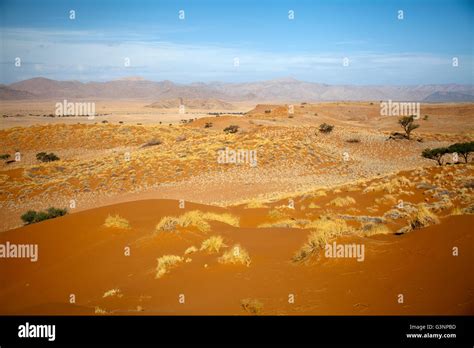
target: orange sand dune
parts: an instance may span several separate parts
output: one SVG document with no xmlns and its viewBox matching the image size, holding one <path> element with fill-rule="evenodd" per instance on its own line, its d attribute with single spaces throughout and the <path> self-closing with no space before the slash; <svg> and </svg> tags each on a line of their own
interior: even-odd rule
<svg viewBox="0 0 474 348">
<path fill-rule="evenodd" d="M 472 215 L 451 216 L 442 219 L 441 223 L 400 236 L 390 235 L 377 235 L 370 237 L 352 235 L 339 238 L 338 242 L 365 244 L 365 260 L 315 258 L 309 263 L 292 263 L 291 258 L 308 237 L 307 229 L 236 227 L 217 221 L 210 221 L 211 231 L 203 232 L 190 228 L 154 233 L 155 226 L 163 216 L 183 214 L 176 200 L 144 200 L 108 206 L 82 212 L 5 232 L 0 235 L 0 243 L 37 243 L 39 247 L 39 259 L 36 263 L 23 259 L 5 259 L 1 261 L 0 314 L 93 314 L 96 310 L 114 314 L 160 314 L 165 315 L 194 314 L 245 314 L 241 306 L 242 299 L 257 299 L 263 306 L 262 314 L 316 315 L 387 314 L 458 314 L 465 315 L 474 313 L 472 289 L 474 285 Z M 167 254 L 183 255 L 185 250 L 192 245 L 199 247 L 202 241 L 213 235 L 221 235 L 227 247 L 215 254 L 200 251 L 187 255 L 193 261 L 180 263 L 161 278 L 155 279 L 157 258 Z M 218 257 L 237 242 L 247 250 L 251 259 L 251 266 L 222 264 L 217 261 Z M 118 214 L 129 221 L 131 229 L 108 228 L 102 225 L 109 214 Z M 196 210 L 219 213 L 230 212 L 226 209 L 187 203 L 185 211 Z M 232 214 L 247 214 L 241 225 L 252 226 L 251 217 L 241 208 L 232 208 Z M 112 289 L 120 289 L 120 295 L 104 297 L 104 293 Z M 399 304 L 396 298 L 400 294 L 404 294 L 404 304 Z M 459 256 L 452 256 L 452 250 L 455 246 L 459 248 Z M 124 249 L 129 245 L 131 256 L 124 256 Z M 69 303 L 71 293 L 75 295 L 75 304 Z M 290 294 L 294 295 L 294 303 L 287 302 Z M 185 297 L 185 303 L 178 302 L 182 293 Z"/>
</svg>

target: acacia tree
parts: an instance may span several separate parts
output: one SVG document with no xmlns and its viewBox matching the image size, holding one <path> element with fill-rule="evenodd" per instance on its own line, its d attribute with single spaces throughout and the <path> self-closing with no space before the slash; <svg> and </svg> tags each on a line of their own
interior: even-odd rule
<svg viewBox="0 0 474 348">
<path fill-rule="evenodd" d="M 465 161 L 465 163 L 468 163 L 469 156 L 471 152 L 474 152 L 474 142 L 467 142 L 463 143 L 456 143 L 449 146 L 448 149 L 450 153 L 457 153 L 463 157 Z"/>
<path fill-rule="evenodd" d="M 422 157 L 433 160 L 437 161 L 438 165 L 442 166 L 442 159 L 443 155 L 450 152 L 447 148 L 440 148 L 430 149 L 428 148 L 422 151 Z"/>
<path fill-rule="evenodd" d="M 414 115 L 409 115 L 411 116 L 405 116 L 399 119 L 398 122 L 404 130 L 406 134 L 406 137 L 409 141 L 411 132 L 416 129 L 419 128 L 419 124 L 415 124 L 414 121 Z"/>
</svg>

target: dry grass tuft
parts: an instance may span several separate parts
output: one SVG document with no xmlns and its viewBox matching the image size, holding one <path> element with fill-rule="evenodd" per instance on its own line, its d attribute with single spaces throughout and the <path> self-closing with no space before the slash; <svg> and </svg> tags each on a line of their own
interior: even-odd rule
<svg viewBox="0 0 474 348">
<path fill-rule="evenodd" d="M 243 310 L 253 315 L 257 315 L 261 313 L 263 309 L 263 304 L 259 301 L 256 299 L 244 299 L 240 301 L 241 306 Z"/>
<path fill-rule="evenodd" d="M 188 227 L 192 226 L 197 228 L 198 230 L 202 232 L 206 232 L 210 230 L 210 226 L 205 220 L 201 211 L 191 211 L 186 213 L 179 217 L 179 224 L 183 227 Z"/>
<path fill-rule="evenodd" d="M 363 192 L 365 193 L 369 192 L 373 192 L 384 191 L 390 194 L 394 193 L 402 188 L 407 187 L 413 187 L 413 182 L 409 179 L 404 176 L 400 176 L 392 179 L 390 181 L 374 183 L 367 187 Z"/>
<path fill-rule="evenodd" d="M 194 246 L 190 246 L 192 247 L 188 247 L 185 251 L 184 254 L 186 255 L 194 253 L 198 251 L 198 249 Z"/>
<path fill-rule="evenodd" d="M 376 224 L 368 223 L 370 224 L 365 224 L 362 228 L 363 231 L 365 236 L 370 236 L 380 234 L 391 234 L 392 232 L 386 225 L 382 224 Z"/>
<path fill-rule="evenodd" d="M 206 220 L 215 221 L 221 222 L 235 227 L 239 227 L 240 222 L 239 218 L 231 214 L 227 213 L 218 213 L 208 212 L 203 214 L 203 218 Z"/>
<path fill-rule="evenodd" d="M 167 273 L 169 272 L 170 268 L 175 267 L 177 263 L 183 262 L 183 258 L 179 256 L 175 255 L 165 255 L 157 259 L 158 263 L 156 270 L 156 274 L 155 278 L 157 279 L 162 277 Z"/>
<path fill-rule="evenodd" d="M 409 223 L 411 229 L 417 229 L 431 225 L 436 224 L 440 222 L 438 217 L 433 213 L 425 206 L 423 205 L 419 205 L 417 211 Z"/>
<path fill-rule="evenodd" d="M 114 288 L 116 289 L 113 289 L 109 290 L 104 293 L 103 298 L 110 297 L 116 297 L 121 298 L 123 295 L 120 289 Z"/>
<path fill-rule="evenodd" d="M 156 226 L 156 231 L 169 231 L 174 230 L 179 223 L 179 219 L 175 217 L 165 216 L 160 221 Z"/>
<path fill-rule="evenodd" d="M 338 197 L 326 204 L 328 205 L 332 205 L 338 207 L 342 207 L 350 205 L 355 203 L 356 202 L 354 198 L 347 196 L 345 197 Z"/>
<path fill-rule="evenodd" d="M 221 263 L 226 264 L 230 263 L 231 264 L 242 264 L 247 266 L 248 267 L 250 266 L 251 260 L 249 255 L 247 251 L 237 244 L 232 247 L 232 249 L 226 252 L 220 257 L 218 258 L 218 262 Z"/>
<path fill-rule="evenodd" d="M 97 314 L 103 315 L 108 313 L 107 312 L 107 311 L 99 307 L 95 307 L 94 313 Z"/>
<path fill-rule="evenodd" d="M 307 227 L 315 230 L 310 233 L 307 241 L 296 253 L 293 258 L 294 263 L 306 260 L 323 248 L 330 240 L 342 235 L 354 232 L 353 228 L 347 225 L 345 221 L 341 219 L 331 219 L 325 218 L 311 222 Z"/>
<path fill-rule="evenodd" d="M 268 214 L 269 218 L 277 220 L 276 219 L 288 218 L 287 217 L 289 216 L 286 212 L 279 209 L 279 208 L 276 208 L 269 210 Z"/>
<path fill-rule="evenodd" d="M 300 228 L 302 227 L 299 221 L 298 220 L 288 219 L 283 219 L 285 220 L 280 220 L 273 222 L 263 223 L 257 226 L 259 228 Z"/>
<path fill-rule="evenodd" d="M 115 228 L 126 229 L 130 229 L 131 227 L 128 221 L 124 218 L 119 216 L 120 215 L 115 215 L 113 216 L 109 215 L 106 219 L 104 223 L 104 227 Z"/>
<path fill-rule="evenodd" d="M 325 217 L 318 220 L 312 221 L 304 227 L 308 229 L 313 229 L 320 232 L 328 233 L 339 236 L 339 235 L 346 234 L 354 232 L 353 228 L 347 225 L 346 221 L 342 219 L 337 218 L 333 219 Z"/>
<path fill-rule="evenodd" d="M 394 195 L 390 194 L 386 194 L 380 198 L 376 198 L 375 201 L 375 203 L 379 205 L 384 204 L 395 204 L 397 201 L 396 197 Z"/>
<path fill-rule="evenodd" d="M 209 253 L 217 253 L 219 252 L 221 248 L 226 246 L 223 241 L 223 238 L 220 236 L 213 236 L 209 238 L 202 242 L 200 250 L 202 251 L 204 250 L 208 252 Z"/>
<path fill-rule="evenodd" d="M 239 227 L 239 218 L 231 214 L 227 213 L 222 213 L 222 214 L 210 212 L 204 213 L 198 210 L 194 210 L 186 213 L 178 217 L 173 217 L 167 216 L 163 217 L 160 221 L 156 226 L 156 231 L 168 231 L 175 230 L 178 226 L 185 227 L 193 227 L 197 228 L 200 232 L 206 232 L 210 230 L 210 224 L 206 221 L 216 221 L 224 223 L 229 225 Z"/>
</svg>

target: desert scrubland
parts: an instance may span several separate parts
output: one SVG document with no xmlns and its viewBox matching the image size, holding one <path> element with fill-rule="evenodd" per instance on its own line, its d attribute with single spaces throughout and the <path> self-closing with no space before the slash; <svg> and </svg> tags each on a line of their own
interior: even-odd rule
<svg viewBox="0 0 474 348">
<path fill-rule="evenodd" d="M 96 117 L 53 117 L 52 101 L 2 101 L 1 154 L 11 155 L 0 162 L 0 243 L 33 243 L 39 245 L 39 260 L 5 258 L 0 267 L 0 271 L 9 282 L 0 288 L 1 314 L 280 314 L 473 314 L 473 206 L 474 171 L 471 157 L 454 159 L 450 152 L 441 156 L 442 165 L 421 155 L 422 151 L 472 141 L 474 132 L 474 105 L 470 103 L 421 104 L 421 116 L 410 138 L 389 139 L 394 132 L 403 132 L 395 116 L 381 116 L 379 101 L 306 103 L 196 102 L 195 107 L 180 113 L 175 104 L 141 100 L 96 102 Z M 30 210 L 45 211 L 51 207 L 68 210 L 65 216 L 27 224 L 20 217 Z M 326 247 L 339 245 L 364 246 L 364 252 L 345 258 L 328 257 Z M 334 126 L 329 132 L 321 131 L 321 124 Z M 53 153 L 56 160 L 40 160 Z M 21 160 L 14 162 L 15 153 L 21 153 Z"/>
</svg>

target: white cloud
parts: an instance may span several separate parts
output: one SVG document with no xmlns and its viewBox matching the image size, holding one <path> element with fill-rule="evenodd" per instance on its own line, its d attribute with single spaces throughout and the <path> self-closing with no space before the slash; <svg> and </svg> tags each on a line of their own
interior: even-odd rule
<svg viewBox="0 0 474 348">
<path fill-rule="evenodd" d="M 71 31 L 20 29 L 3 29 L 2 75 L 8 82 L 18 80 L 20 76 L 44 76 L 63 80 L 76 79 L 97 80 L 100 75 L 105 81 L 127 75 L 140 75 L 149 79 L 169 79 L 181 82 L 220 80 L 241 81 L 279 77 L 283 75 L 291 75 L 297 78 L 310 81 L 332 83 L 351 83 L 356 84 L 373 83 L 388 84 L 461 82 L 463 77 L 455 75 L 453 79 L 449 79 L 451 57 L 409 52 L 398 54 L 361 51 L 349 51 L 344 55 L 332 52 L 316 51 L 312 53 L 304 52 L 275 52 L 249 48 L 245 46 L 203 43 L 187 44 L 179 44 L 137 34 L 126 34 L 75 30 Z M 470 62 L 457 69 L 472 76 L 472 57 L 459 57 L 462 62 Z M 23 64 L 21 70 L 9 67 L 15 57 L 21 57 Z M 350 62 L 349 67 L 342 67 L 342 60 L 346 55 Z M 123 61 L 127 56 L 130 60 L 131 66 L 126 68 Z M 427 76 L 449 80 L 426 81 Z M 236 56 L 240 59 L 240 65 L 237 69 L 233 63 Z"/>
</svg>

